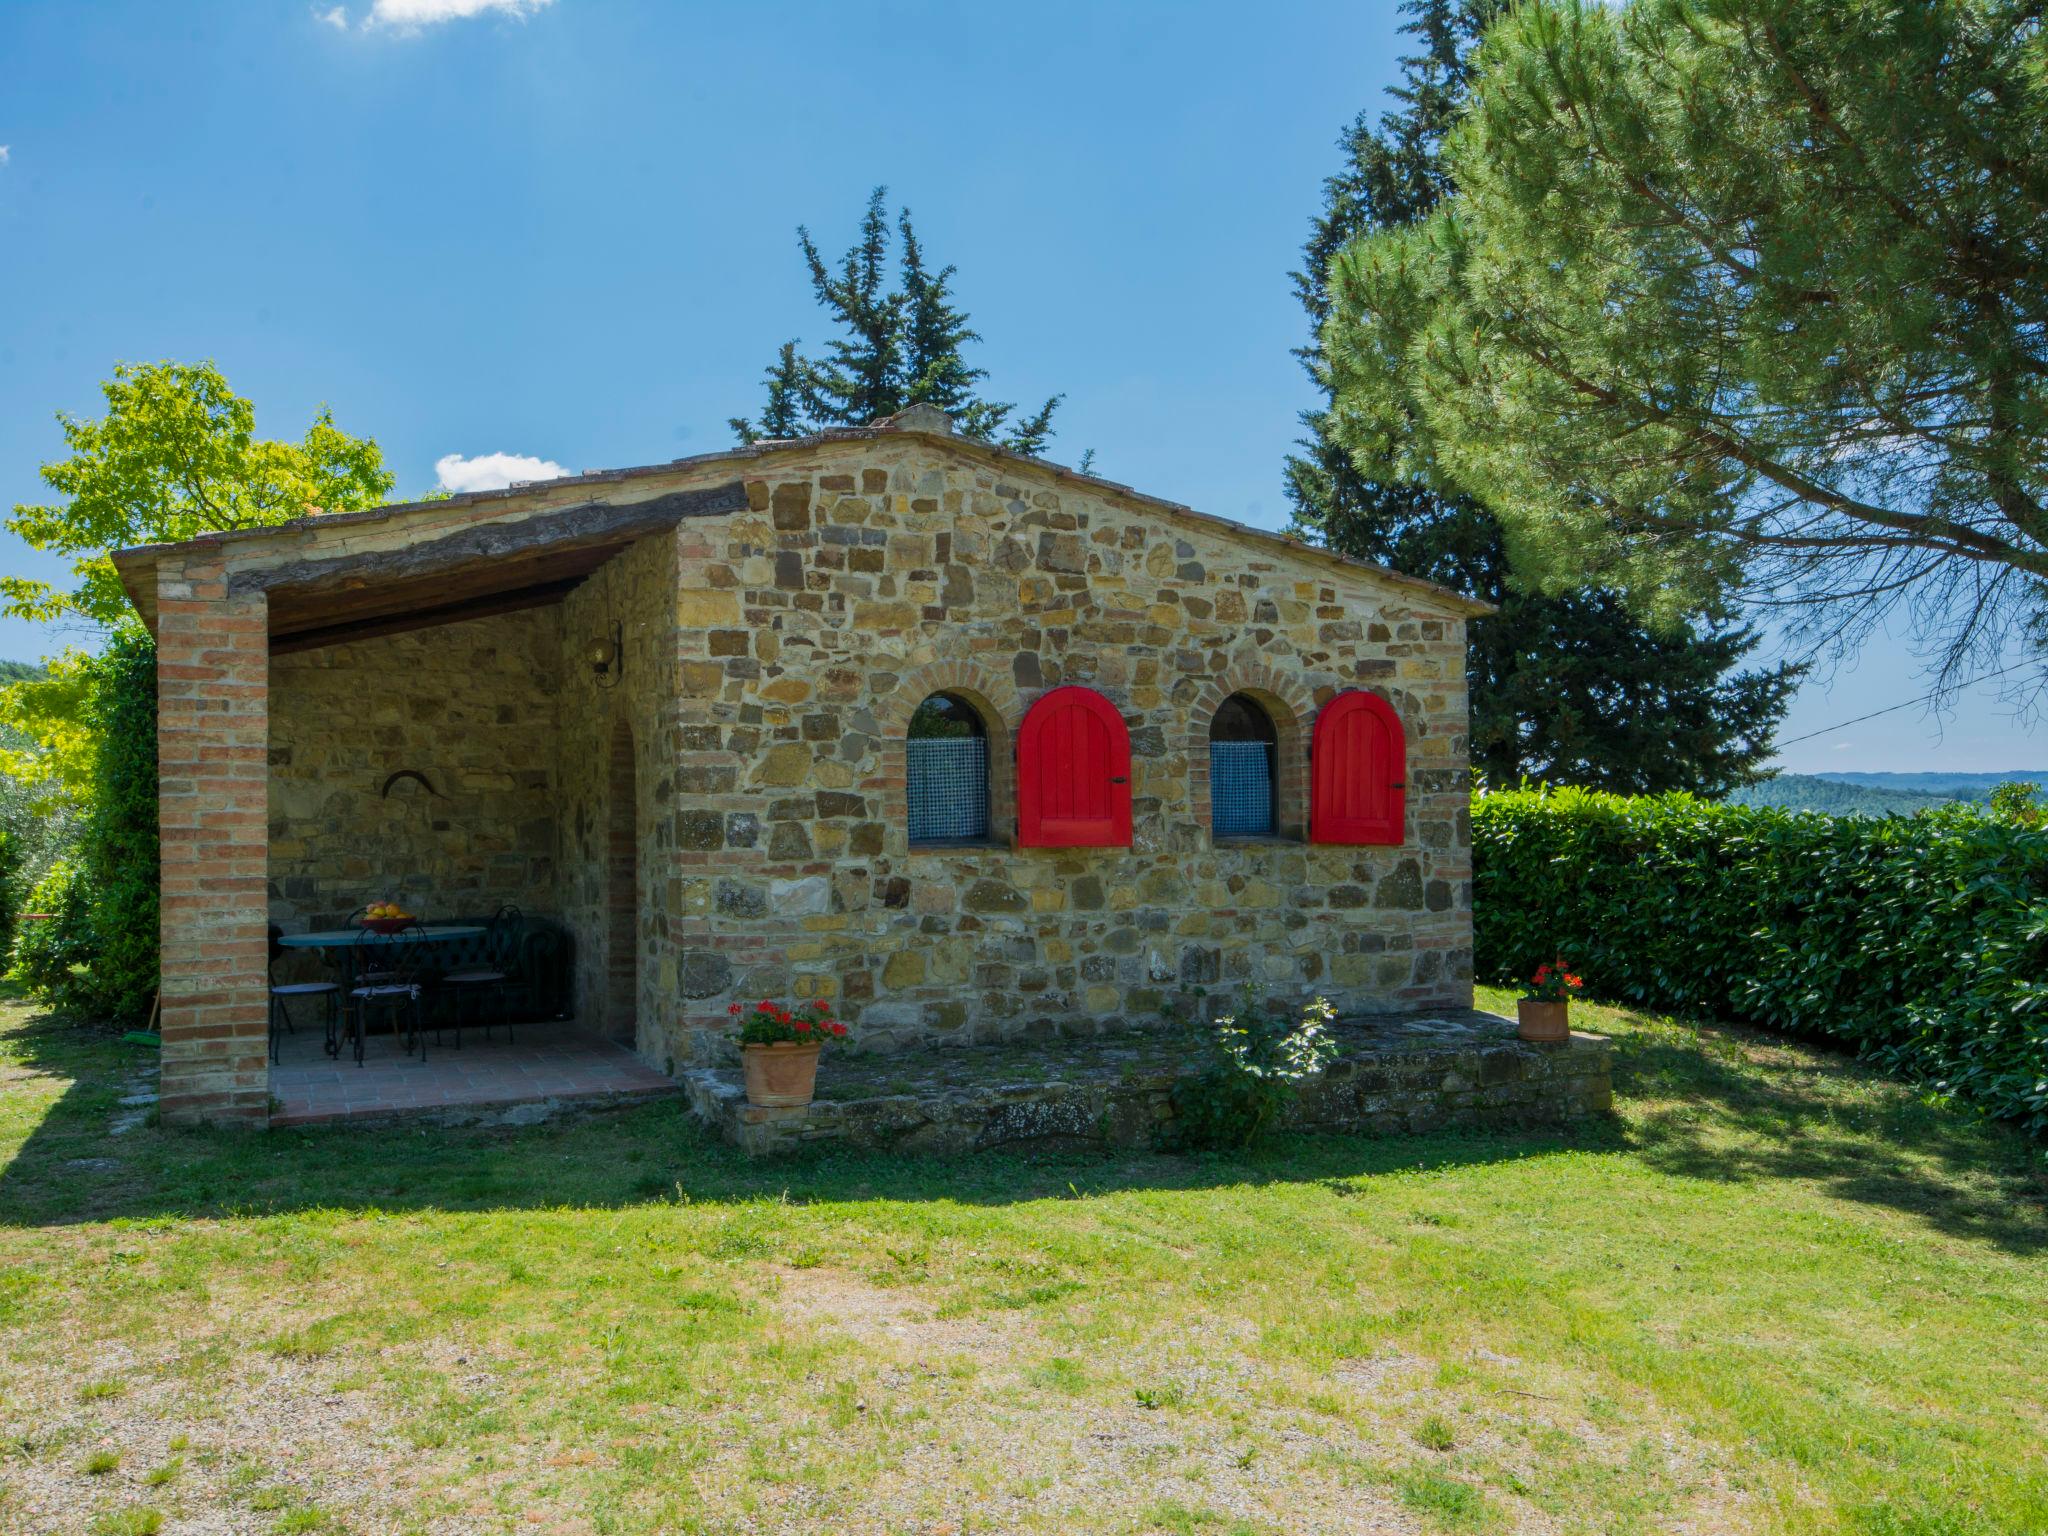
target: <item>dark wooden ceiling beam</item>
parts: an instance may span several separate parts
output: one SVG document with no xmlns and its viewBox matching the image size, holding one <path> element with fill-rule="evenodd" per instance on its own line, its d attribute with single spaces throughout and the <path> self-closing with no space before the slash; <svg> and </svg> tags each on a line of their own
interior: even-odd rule
<svg viewBox="0 0 2048 1536">
<path fill-rule="evenodd" d="M 621 544 L 580 547 L 568 550 L 538 550 L 525 556 L 457 568 L 426 576 L 347 584 L 317 591 L 284 589 L 269 594 L 269 624 L 276 635 L 407 613 L 586 576 L 631 545 Z"/>
<path fill-rule="evenodd" d="M 273 634 L 270 643 L 271 654 L 280 655 L 532 609 L 557 603 L 588 578 L 577 576 L 509 591 L 492 593 L 448 603 Z"/>
</svg>

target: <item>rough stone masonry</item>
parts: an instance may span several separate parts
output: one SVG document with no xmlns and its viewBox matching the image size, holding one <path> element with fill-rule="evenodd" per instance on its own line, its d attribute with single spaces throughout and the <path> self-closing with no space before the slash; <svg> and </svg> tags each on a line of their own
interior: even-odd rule
<svg viewBox="0 0 2048 1536">
<path fill-rule="evenodd" d="M 565 685 L 560 864 L 585 945 L 602 942 L 595 873 L 603 862 L 603 731 L 622 708 L 641 749 L 642 923 L 637 1031 L 640 1050 L 665 1069 L 719 1057 L 731 1000 L 828 997 L 871 1047 L 1090 1032 L 1151 1024 L 1175 994 L 1259 982 L 1280 998 L 1319 993 L 1356 1012 L 1470 1003 L 1471 937 L 1464 617 L 1431 594 L 1269 539 L 1247 538 L 920 438 L 880 436 L 770 457 L 747 482 L 748 511 L 680 526 L 673 544 L 613 563 L 567 601 L 566 633 L 599 633 L 609 613 L 649 640 L 628 700 Z M 1033 699 L 1065 682 L 1096 688 L 1122 711 L 1133 747 L 1134 840 L 1129 850 L 1017 848 L 1010 762 L 1016 728 Z M 1380 692 L 1401 714 L 1409 753 L 1407 834 L 1399 847 L 1317 847 L 1304 842 L 1307 740 L 1318 704 L 1360 685 Z M 908 845 L 904 732 L 919 702 L 942 689 L 974 702 L 988 728 L 994 846 L 923 849 Z M 1210 836 L 1207 739 L 1214 708 L 1239 689 L 1254 693 L 1280 734 L 1280 838 L 1222 845 Z"/>
<path fill-rule="evenodd" d="M 1453 594 L 958 437 L 932 412 L 892 424 L 412 507 L 322 518 L 120 557 L 131 590 L 162 602 L 167 1115 L 245 1117 L 261 1089 L 261 923 L 331 924 L 360 902 L 398 890 L 429 917 L 481 912 L 504 899 L 565 922 L 577 939 L 578 1016 L 669 1072 L 726 1058 L 732 1001 L 827 997 L 871 1047 L 1083 1035 L 1154 1024 L 1170 999 L 1257 982 L 1280 1000 L 1325 994 L 1348 1014 L 1467 1006 L 1472 975 L 1464 622 L 1484 609 Z M 264 599 L 305 609 L 299 574 L 358 560 L 366 573 L 408 569 L 408 555 L 488 535 L 489 562 L 541 559 L 518 545 L 521 527 L 576 529 L 575 515 L 722 489 L 695 512 L 638 533 L 549 603 L 264 657 Z M 1098 690 L 1122 714 L 1132 745 L 1133 839 L 1129 849 L 1016 847 L 1013 738 L 1032 701 L 1069 682 Z M 1305 840 L 1310 735 L 1322 704 L 1361 687 L 1391 703 L 1406 735 L 1406 826 L 1399 846 L 1318 846 Z M 967 698 L 988 730 L 992 837 L 985 846 L 911 847 L 905 825 L 905 731 L 920 701 L 941 690 Z M 1210 832 L 1207 740 L 1215 708 L 1237 691 L 1254 697 L 1278 731 L 1278 837 L 1221 842 Z M 173 1060 L 205 1062 L 208 1083 L 181 1085 Z M 347 590 L 358 612 L 384 575 L 360 575 Z"/>
</svg>

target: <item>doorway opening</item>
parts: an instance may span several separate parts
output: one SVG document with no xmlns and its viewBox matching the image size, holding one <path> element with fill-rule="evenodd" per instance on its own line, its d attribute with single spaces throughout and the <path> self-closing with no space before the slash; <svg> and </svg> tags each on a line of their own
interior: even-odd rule
<svg viewBox="0 0 2048 1536">
<path fill-rule="evenodd" d="M 613 728 L 610 751 L 607 878 L 607 970 L 603 1030 L 608 1038 L 631 1049 L 636 1044 L 637 1022 L 638 921 L 637 792 L 634 745 L 630 726 L 621 718 Z"/>
</svg>

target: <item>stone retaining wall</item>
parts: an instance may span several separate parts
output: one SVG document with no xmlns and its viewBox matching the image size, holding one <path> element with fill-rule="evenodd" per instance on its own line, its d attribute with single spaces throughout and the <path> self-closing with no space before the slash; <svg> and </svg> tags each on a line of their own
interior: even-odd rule
<svg viewBox="0 0 2048 1536">
<path fill-rule="evenodd" d="M 829 1143 L 905 1153 L 942 1155 L 1055 1146 L 1147 1148 L 1171 1141 L 1173 1087 L 1195 1068 L 1187 1051 L 1165 1041 L 1125 1046 L 1103 1040 L 1042 1047 L 910 1053 L 885 1068 L 827 1057 L 821 1068 L 821 1099 L 804 1109 L 749 1107 L 736 1069 L 697 1069 L 684 1075 L 694 1112 L 728 1141 L 758 1155 Z M 1384 1135 L 1571 1124 L 1611 1109 L 1611 1047 L 1606 1038 L 1576 1033 L 1567 1045 L 1536 1045 L 1515 1039 L 1511 1023 L 1491 1015 L 1468 1013 L 1343 1030 L 1345 1055 L 1304 1088 L 1282 1123 L 1285 1130 Z"/>
</svg>

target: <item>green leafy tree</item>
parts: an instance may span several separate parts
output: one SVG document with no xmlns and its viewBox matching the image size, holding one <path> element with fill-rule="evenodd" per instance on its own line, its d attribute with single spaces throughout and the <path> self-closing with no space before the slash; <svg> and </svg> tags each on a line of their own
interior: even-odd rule
<svg viewBox="0 0 2048 1536">
<path fill-rule="evenodd" d="M 1897 611 L 1948 674 L 2025 623 L 2039 636 L 2048 613 L 2048 80 L 2036 0 L 1951 0 L 1940 5 L 1834 0 L 1637 0 L 1623 9 L 1571 0 L 1532 0 L 1489 30 L 1472 83 L 1473 109 L 1449 132 L 1444 157 L 1457 193 L 1420 222 L 1369 233 L 1334 260 L 1323 346 L 1335 397 L 1333 436 L 1363 464 L 1393 464 L 1403 478 L 1474 494 L 1502 519 L 1517 566 L 1552 592 L 1600 579 L 1666 616 L 1713 603 L 1738 578 L 1756 598 L 1791 606 L 1812 641 L 1847 644 Z"/>
<path fill-rule="evenodd" d="M 1756 777 L 1798 677 L 1795 669 L 1737 670 L 1757 645 L 1753 632 L 1729 622 L 1718 600 L 1648 627 L 1612 589 L 1580 585 L 1541 594 L 1519 580 L 1501 522 L 1480 502 L 1386 452 L 1357 452 L 1339 435 L 1333 406 L 1304 413 L 1308 435 L 1286 468 L 1296 530 L 1333 548 L 1456 588 L 1500 606 L 1500 615 L 1473 627 L 1469 664 L 1474 769 L 1496 785 L 1531 777 L 1622 792 L 1722 791 Z M 1342 169 L 1330 178 L 1295 280 L 1297 295 L 1319 332 L 1333 314 L 1330 266 L 1361 235 L 1405 228 L 1428 216 L 1454 188 L 1442 149 L 1466 102 L 1474 53 L 1487 28 L 1507 9 L 1506 0 L 1410 0 L 1406 30 L 1418 40 L 1387 113 L 1362 113 L 1341 139 Z M 1318 342 L 1299 354 L 1328 397 L 1334 379 Z"/>
<path fill-rule="evenodd" d="M 758 418 L 736 417 L 729 422 L 742 442 L 800 436 L 831 425 L 862 425 L 920 403 L 930 403 L 953 415 L 962 434 L 1028 454 L 1040 453 L 1049 440 L 1060 395 L 1019 417 L 1016 403 L 987 400 L 977 390 L 987 371 L 968 364 L 965 351 L 981 339 L 952 295 L 955 266 L 929 267 L 907 209 L 899 210 L 895 228 L 902 241 L 895 282 L 891 282 L 891 237 L 884 187 L 876 187 L 868 202 L 858 239 L 835 266 L 823 258 L 806 227 L 797 233 L 816 299 L 842 333 L 827 340 L 824 356 L 804 357 L 795 341 L 784 343 L 765 375 L 766 399 Z"/>
<path fill-rule="evenodd" d="M 104 627 L 128 618 L 129 606 L 106 554 L 116 548 L 280 522 L 313 511 L 355 510 L 385 500 L 393 483 L 376 442 L 340 432 L 324 407 L 298 443 L 255 438 L 253 406 L 232 392 L 215 364 L 121 364 L 102 386 L 108 413 L 97 421 L 57 414 L 70 455 L 40 469 L 45 484 L 65 499 L 57 504 L 16 506 L 4 525 L 31 547 L 74 557 L 77 586 L 67 593 L 26 577 L 0 577 L 0 613 L 33 621 L 77 615 Z"/>
<path fill-rule="evenodd" d="M 0 613 L 32 620 L 82 620 L 117 631 L 137 623 L 106 553 L 113 548 L 280 522 L 313 511 L 355 510 L 386 500 L 393 483 L 376 442 L 339 431 L 324 408 L 298 443 L 255 438 L 252 404 L 233 393 L 215 365 L 164 363 L 116 366 L 113 378 L 102 385 L 108 413 L 95 421 L 58 413 L 70 454 L 40 470 L 46 485 L 67 499 L 49 505 L 17 505 L 4 525 L 32 547 L 73 557 L 76 583 L 69 591 L 23 577 L 0 577 Z M 90 657 L 74 648 L 51 660 L 44 672 L 0 687 L 0 770 L 34 793 L 44 810 L 86 804 L 90 795 L 94 743 L 84 716 Z"/>
<path fill-rule="evenodd" d="M 1989 814 L 2001 819 L 2031 826 L 2039 824 L 2042 819 L 2042 791 L 2038 784 L 2022 781 L 2009 781 L 1993 786 L 1984 799 Z"/>
<path fill-rule="evenodd" d="M 0 969 L 8 949 L 13 919 L 31 889 L 70 845 L 73 819 L 64 797 L 50 791 L 44 770 L 44 757 L 26 734 L 0 717 Z M 39 682 L 46 669 L 19 662 L 0 662 L 0 702 L 5 700 L 5 686 Z"/>
</svg>

